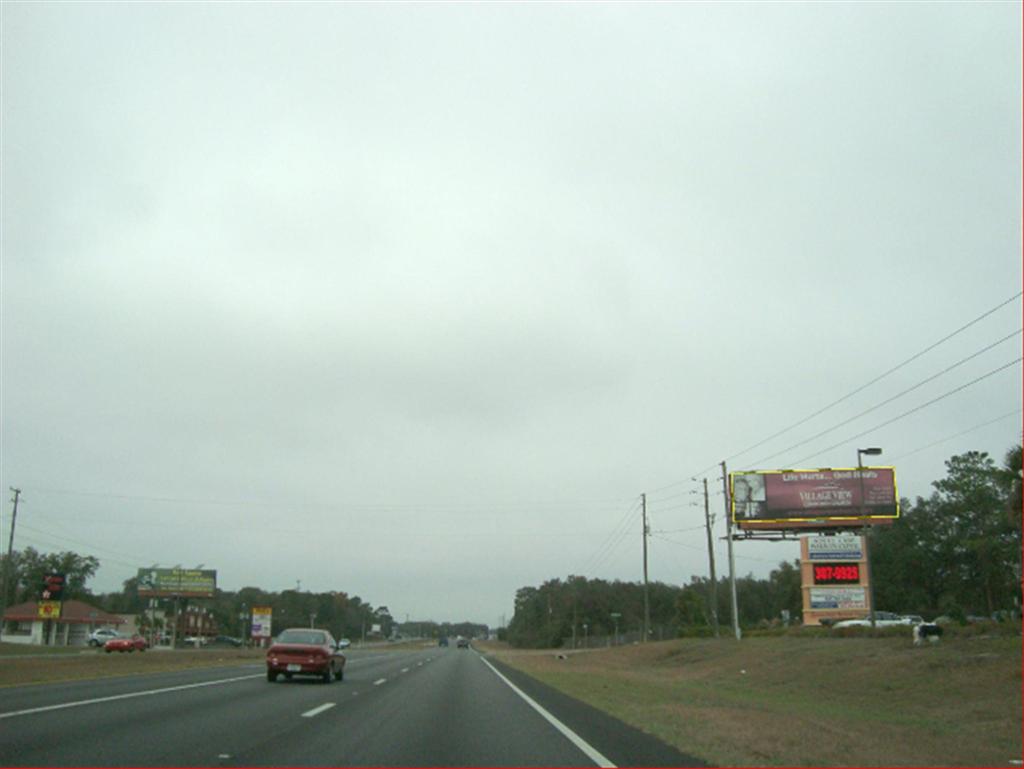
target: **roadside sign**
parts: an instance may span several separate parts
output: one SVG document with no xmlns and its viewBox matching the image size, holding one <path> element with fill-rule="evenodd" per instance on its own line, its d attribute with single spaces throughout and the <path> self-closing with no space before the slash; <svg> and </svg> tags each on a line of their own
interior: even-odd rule
<svg viewBox="0 0 1024 769">
<path fill-rule="evenodd" d="M 61 601 L 62 599 L 65 582 L 65 575 L 61 573 L 49 573 L 44 576 L 40 596 L 45 601 Z"/>
<path fill-rule="evenodd" d="M 862 587 L 845 587 L 823 588 L 814 587 L 809 589 L 810 597 L 810 609 L 816 609 L 863 610 L 867 609 L 866 590 Z"/>
<path fill-rule="evenodd" d="M 213 598 L 216 590 L 216 570 L 169 568 L 147 568 L 138 570 L 137 578 L 138 586 L 138 596 L 143 597 L 194 597 Z"/>
<path fill-rule="evenodd" d="M 45 600 L 38 603 L 38 616 L 42 619 L 58 619 L 61 615 L 61 601 Z"/>
<path fill-rule="evenodd" d="M 810 560 L 826 560 L 830 561 L 845 560 L 859 561 L 863 556 L 862 539 L 860 535 L 852 534 L 841 534 L 833 536 L 811 536 L 807 537 L 808 556 Z"/>
<path fill-rule="evenodd" d="M 269 638 L 272 634 L 272 607 L 253 607 L 252 611 L 251 630 L 251 637 L 256 638 Z"/>
</svg>

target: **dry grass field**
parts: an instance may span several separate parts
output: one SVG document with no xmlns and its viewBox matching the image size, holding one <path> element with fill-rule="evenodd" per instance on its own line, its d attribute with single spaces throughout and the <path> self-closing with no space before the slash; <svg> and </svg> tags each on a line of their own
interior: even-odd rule
<svg viewBox="0 0 1024 769">
<path fill-rule="evenodd" d="M 1021 637 L 980 635 L 946 638 L 940 643 L 915 648 L 907 637 L 774 637 L 719 640 L 681 640 L 566 654 L 562 660 L 552 651 L 516 651 L 493 643 L 485 649 L 499 659 L 711 763 L 726 766 L 1011 766 L 1022 758 Z"/>
</svg>

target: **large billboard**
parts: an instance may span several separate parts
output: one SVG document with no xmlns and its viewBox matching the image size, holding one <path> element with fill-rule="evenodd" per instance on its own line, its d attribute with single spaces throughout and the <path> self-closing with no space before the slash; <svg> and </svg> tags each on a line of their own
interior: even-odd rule
<svg viewBox="0 0 1024 769">
<path fill-rule="evenodd" d="M 137 570 L 138 596 L 143 597 L 188 597 L 207 598 L 214 597 L 216 586 L 216 570 L 185 569 L 175 568 L 145 568 Z"/>
<path fill-rule="evenodd" d="M 744 530 L 767 530 L 847 527 L 872 523 L 888 523 L 899 517 L 899 503 L 896 489 L 894 467 L 866 467 L 860 468 L 735 472 L 730 474 L 730 491 L 732 518 L 735 525 Z"/>
</svg>

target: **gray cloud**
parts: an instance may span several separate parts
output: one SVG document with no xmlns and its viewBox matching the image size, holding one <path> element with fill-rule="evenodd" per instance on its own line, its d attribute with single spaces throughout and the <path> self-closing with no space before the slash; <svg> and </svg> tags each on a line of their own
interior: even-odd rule
<svg viewBox="0 0 1024 769">
<path fill-rule="evenodd" d="M 649 5 L 41 5 L 6 3 L 3 12 L 3 481 L 27 492 L 19 544 L 74 547 L 105 559 L 96 588 L 113 589 L 138 565 L 199 561 L 219 569 L 223 587 L 346 589 L 402 614 L 497 622 L 518 587 L 588 567 L 597 576 L 638 579 L 639 543 L 614 536 L 636 495 L 649 490 L 655 528 L 689 528 L 702 522 L 688 478 L 713 465 L 841 396 L 1020 290 L 1020 8 L 1005 4 Z M 974 447 L 999 453 L 1020 437 L 1019 415 L 922 452 L 915 449 L 1020 408 L 1020 366 L 864 438 L 895 458 L 903 494 L 926 494 L 948 455 Z M 865 409 L 1019 327 L 1020 301 L 820 418 L 736 459 L 793 461 L 924 402 L 1019 355 L 1019 338 L 843 430 L 789 453 L 785 448 Z M 653 575 L 677 583 L 705 570 L 702 533 L 695 530 L 652 545 Z M 760 574 L 797 551 L 787 545 L 743 545 L 740 568 Z M 809 460 L 823 466 L 852 463 L 856 440 Z"/>
</svg>

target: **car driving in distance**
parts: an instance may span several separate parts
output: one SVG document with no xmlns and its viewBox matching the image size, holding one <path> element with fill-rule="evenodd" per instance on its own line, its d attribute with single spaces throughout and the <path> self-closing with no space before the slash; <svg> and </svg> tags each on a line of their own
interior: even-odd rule
<svg viewBox="0 0 1024 769">
<path fill-rule="evenodd" d="M 289 679 L 296 675 L 319 677 L 325 683 L 343 679 L 346 660 L 340 646 L 328 631 L 308 628 L 293 628 L 282 631 L 268 650 L 266 658 L 268 682 L 275 682 L 280 674 Z"/>
<path fill-rule="evenodd" d="M 104 652 L 111 653 L 115 651 L 124 652 L 145 651 L 148 647 L 148 643 L 145 638 L 139 635 L 131 636 L 119 636 L 107 640 L 104 644 Z"/>
<path fill-rule="evenodd" d="M 470 642 L 469 644 L 469 639 L 464 638 L 460 637 L 457 641 L 457 648 L 461 649 L 464 648 L 469 648 Z"/>
<path fill-rule="evenodd" d="M 446 636 L 442 636 L 439 638 L 438 647 L 449 647 L 449 641 Z"/>
</svg>

